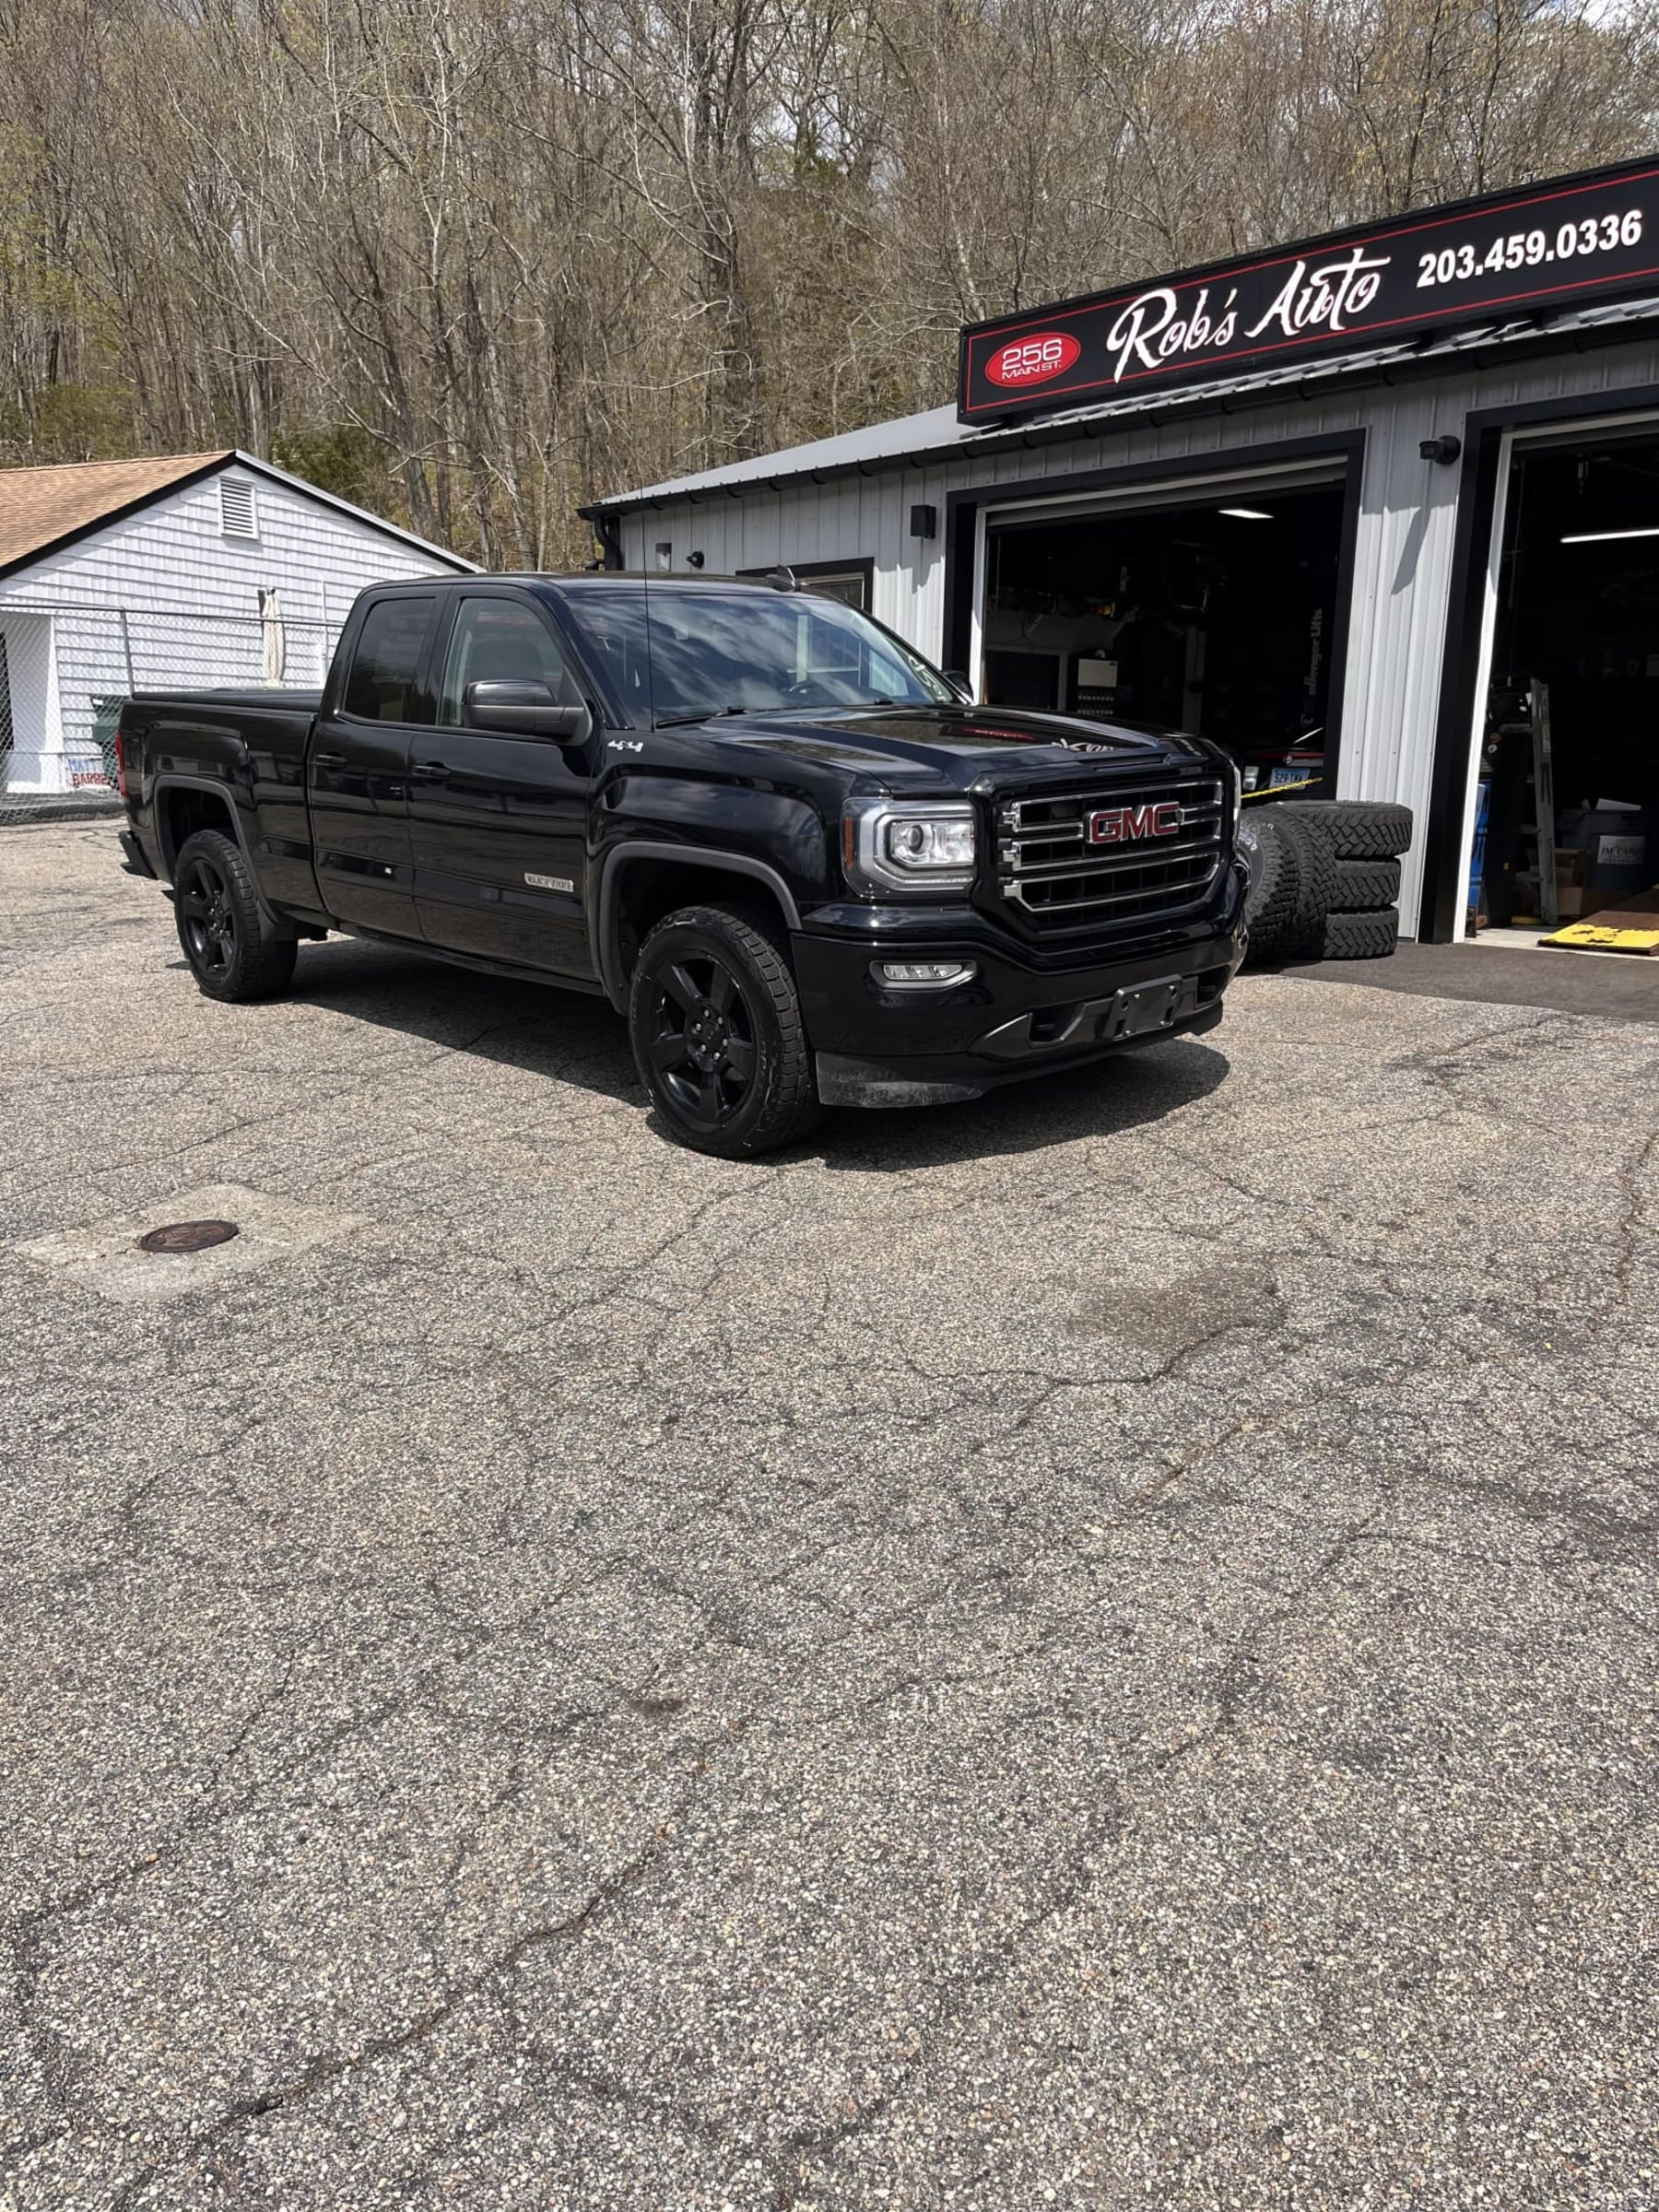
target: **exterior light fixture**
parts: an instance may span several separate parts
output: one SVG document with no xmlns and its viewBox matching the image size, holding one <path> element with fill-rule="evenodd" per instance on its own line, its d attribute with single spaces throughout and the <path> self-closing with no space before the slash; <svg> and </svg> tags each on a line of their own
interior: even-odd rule
<svg viewBox="0 0 1659 2212">
<path fill-rule="evenodd" d="M 1421 459 L 1441 465 L 1450 465 L 1458 459 L 1462 451 L 1461 441 L 1456 436 L 1447 434 L 1420 441 L 1418 449 Z"/>
<path fill-rule="evenodd" d="M 1276 518 L 1268 512 L 1241 507 L 1226 507 L 1218 511 L 1220 514 L 1236 519 L 1257 520 L 1271 520 Z"/>
<path fill-rule="evenodd" d="M 944 990 L 971 981 L 977 972 L 977 964 L 971 959 L 941 959 L 931 961 L 882 961 L 874 964 L 877 976 L 885 989 L 900 991 Z"/>
</svg>

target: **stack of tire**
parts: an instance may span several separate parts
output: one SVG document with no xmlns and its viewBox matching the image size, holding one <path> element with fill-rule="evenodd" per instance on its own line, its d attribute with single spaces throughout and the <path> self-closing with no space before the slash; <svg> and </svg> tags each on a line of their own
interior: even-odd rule
<svg viewBox="0 0 1659 2212">
<path fill-rule="evenodd" d="M 1414 823 L 1410 807 L 1390 803 L 1283 800 L 1244 808 L 1238 842 L 1251 872 L 1245 918 L 1249 937 L 1248 962 L 1384 958 L 1394 952 L 1398 935 L 1399 857 L 1409 846 Z"/>
</svg>

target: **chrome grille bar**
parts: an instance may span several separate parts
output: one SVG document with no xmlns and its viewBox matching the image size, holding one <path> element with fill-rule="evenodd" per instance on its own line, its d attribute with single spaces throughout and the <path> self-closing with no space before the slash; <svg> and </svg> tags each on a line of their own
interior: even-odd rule
<svg viewBox="0 0 1659 2212">
<path fill-rule="evenodd" d="M 1038 928 L 1177 916 L 1202 903 L 1224 863 L 1223 836 L 1228 812 L 1224 786 L 1218 779 L 1165 775 L 1112 787 L 1007 797 L 996 806 L 998 890 Z M 1179 807 L 1173 835 L 1132 834 L 1119 841 L 1093 842 L 1088 832 L 1095 815 L 1112 810 L 1149 819 L 1151 809 Z"/>
</svg>

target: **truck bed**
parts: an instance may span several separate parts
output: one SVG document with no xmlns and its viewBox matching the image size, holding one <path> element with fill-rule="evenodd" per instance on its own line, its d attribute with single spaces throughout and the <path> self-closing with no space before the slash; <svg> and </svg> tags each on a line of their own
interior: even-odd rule
<svg viewBox="0 0 1659 2212">
<path fill-rule="evenodd" d="M 174 691 L 138 690 L 130 695 L 132 705 L 152 714 L 204 702 L 215 708 L 231 708 L 267 712 L 291 712 L 312 717 L 320 710 L 323 697 L 322 689 L 302 689 L 274 687 L 224 687 Z"/>
</svg>

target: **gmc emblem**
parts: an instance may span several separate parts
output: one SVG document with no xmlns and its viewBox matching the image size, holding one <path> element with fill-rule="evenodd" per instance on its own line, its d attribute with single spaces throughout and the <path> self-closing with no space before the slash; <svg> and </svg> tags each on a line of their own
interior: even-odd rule
<svg viewBox="0 0 1659 2212">
<path fill-rule="evenodd" d="M 1182 805 L 1174 800 L 1156 804 L 1102 808 L 1088 818 L 1088 839 L 1091 844 L 1112 844 L 1173 836 L 1182 827 Z"/>
</svg>

